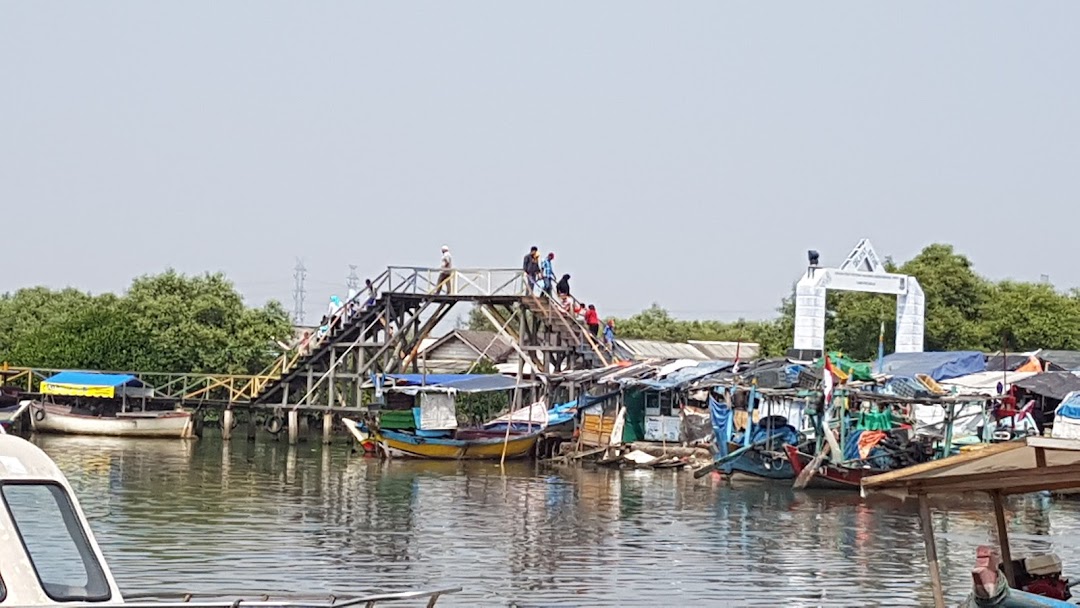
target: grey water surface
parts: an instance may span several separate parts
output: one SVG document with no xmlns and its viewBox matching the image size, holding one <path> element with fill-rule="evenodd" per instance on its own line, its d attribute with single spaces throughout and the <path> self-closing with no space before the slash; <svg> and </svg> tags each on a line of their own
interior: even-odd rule
<svg viewBox="0 0 1080 608">
<path fill-rule="evenodd" d="M 855 494 L 793 491 L 788 484 L 726 483 L 717 478 L 693 479 L 689 472 L 566 468 L 519 462 L 502 469 L 491 463 L 385 461 L 356 455 L 343 437 L 327 448 L 312 442 L 293 447 L 277 441 L 141 440 L 37 435 L 32 440 L 52 456 L 71 481 L 123 592 L 133 594 L 168 592 L 348 594 L 453 586 L 465 591 L 443 599 L 439 606 L 932 606 L 921 534 L 915 506 L 884 498 L 867 501 Z M 960 496 L 935 503 L 938 550 L 950 604 L 967 595 L 976 545 L 993 541 L 993 516 L 988 500 Z M 1014 554 L 1054 551 L 1064 559 L 1066 573 L 1080 574 L 1080 501 L 1029 495 L 1009 502 Z"/>
</svg>

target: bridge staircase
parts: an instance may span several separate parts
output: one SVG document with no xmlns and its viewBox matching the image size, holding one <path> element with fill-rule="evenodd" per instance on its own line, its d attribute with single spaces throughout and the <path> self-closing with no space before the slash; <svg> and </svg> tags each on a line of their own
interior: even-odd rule
<svg viewBox="0 0 1080 608">
<path fill-rule="evenodd" d="M 537 370 L 552 372 L 607 366 L 613 358 L 606 348 L 588 329 L 579 316 L 566 312 L 549 294 L 533 295 L 519 270 L 453 270 L 445 282 L 439 269 L 391 267 L 373 282 L 379 296 L 374 304 L 365 308 L 366 292 L 344 305 L 328 324 L 328 331 L 313 346 L 286 353 L 266 375 L 277 378 L 266 383 L 254 402 L 268 404 L 295 404 L 319 401 L 331 405 L 360 404 L 359 387 L 375 373 L 421 372 L 422 368 L 421 344 L 457 303 L 465 302 L 481 308 L 503 336 L 511 341 L 519 356 Z"/>
</svg>

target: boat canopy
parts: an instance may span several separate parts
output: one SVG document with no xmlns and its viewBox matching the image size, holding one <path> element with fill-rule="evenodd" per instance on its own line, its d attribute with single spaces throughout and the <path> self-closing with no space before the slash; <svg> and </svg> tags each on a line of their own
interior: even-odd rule
<svg viewBox="0 0 1080 608">
<path fill-rule="evenodd" d="M 1039 437 L 1029 437 L 991 445 L 947 458 L 865 478 L 862 483 L 863 492 L 879 491 L 903 495 L 950 494 L 978 491 L 999 495 L 1021 494 L 1050 490 L 1080 488 L 1080 440 Z"/>
<path fill-rule="evenodd" d="M 113 398 L 121 396 L 134 397 L 153 397 L 153 389 L 148 387 L 140 380 L 133 375 L 125 374 L 110 374 L 91 372 L 65 371 L 54 375 L 42 382 L 40 390 L 42 394 L 103 398 Z"/>
</svg>

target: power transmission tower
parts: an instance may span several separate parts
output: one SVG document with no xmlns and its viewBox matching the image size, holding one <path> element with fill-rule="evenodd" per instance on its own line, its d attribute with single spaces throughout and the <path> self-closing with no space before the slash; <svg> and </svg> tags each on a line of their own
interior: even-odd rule
<svg viewBox="0 0 1080 608">
<path fill-rule="evenodd" d="M 305 287 L 306 269 L 301 259 L 297 258 L 297 263 L 294 269 L 294 277 L 295 283 L 293 296 L 294 300 L 293 320 L 296 325 L 303 325 L 305 317 L 304 303 L 306 292 Z"/>
<path fill-rule="evenodd" d="M 356 272 L 357 268 L 357 265 L 353 265 L 349 264 L 350 272 L 347 278 L 347 287 L 350 289 L 358 289 L 360 284 L 360 279 Z"/>
</svg>

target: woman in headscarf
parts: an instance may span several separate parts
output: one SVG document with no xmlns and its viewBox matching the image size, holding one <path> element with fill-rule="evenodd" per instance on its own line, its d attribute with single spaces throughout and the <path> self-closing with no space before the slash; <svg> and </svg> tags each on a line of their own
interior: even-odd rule
<svg viewBox="0 0 1080 608">
<path fill-rule="evenodd" d="M 570 295 L 570 286 L 569 281 L 571 277 L 569 274 L 564 274 L 558 282 L 556 286 L 556 290 L 558 295 Z"/>
</svg>

